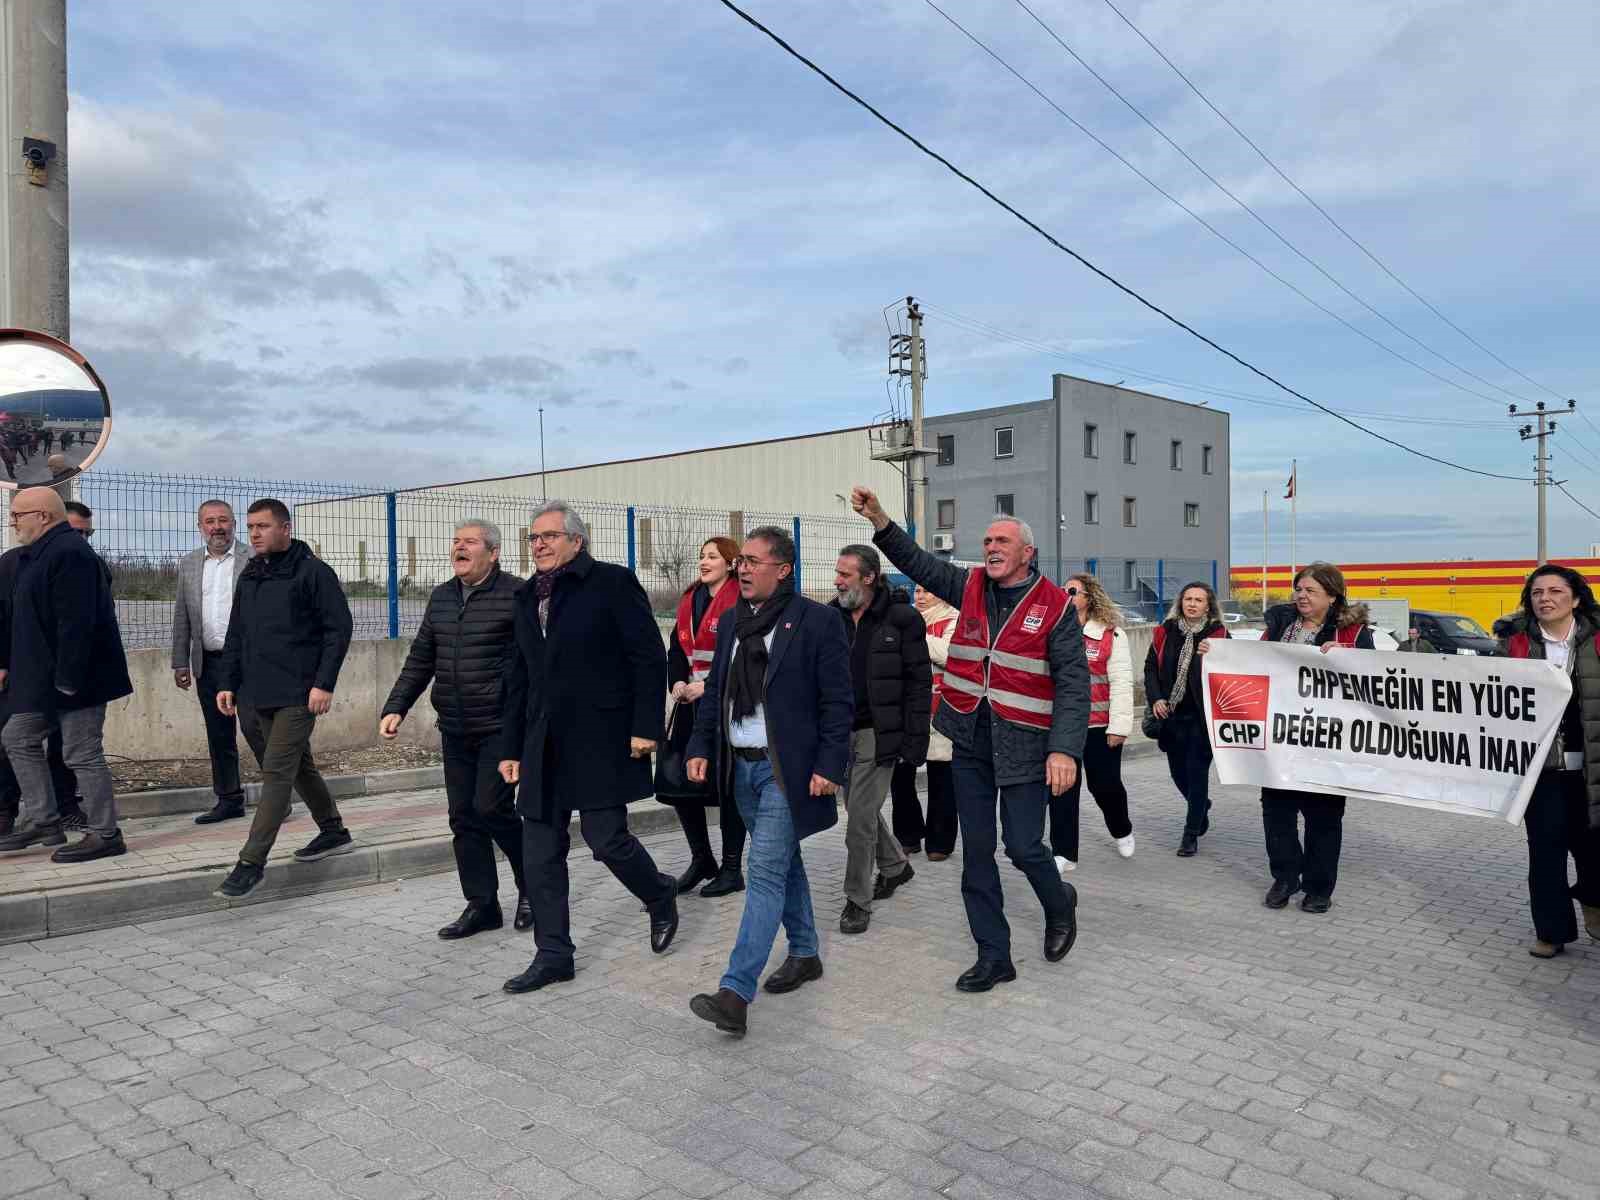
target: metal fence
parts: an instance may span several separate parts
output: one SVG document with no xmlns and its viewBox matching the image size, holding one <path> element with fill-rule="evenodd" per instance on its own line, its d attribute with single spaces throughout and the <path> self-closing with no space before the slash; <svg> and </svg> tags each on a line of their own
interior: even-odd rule
<svg viewBox="0 0 1600 1200">
<path fill-rule="evenodd" d="M 243 541 L 245 511 L 254 500 L 271 495 L 291 508 L 295 532 L 339 574 L 350 601 L 357 638 L 370 639 L 407 635 L 417 628 L 430 588 L 450 577 L 450 543 L 457 522 L 474 517 L 493 521 L 503 532 L 502 566 L 520 576 L 531 572 L 526 533 L 539 497 L 510 490 L 498 492 L 449 487 L 388 491 L 331 483 L 94 471 L 77 480 L 79 498 L 95 511 L 95 546 L 113 568 L 114 589 L 124 641 L 129 648 L 169 645 L 179 559 L 199 545 L 197 510 L 206 499 L 222 499 L 234 507 Z M 846 543 L 870 541 L 870 526 L 852 514 L 814 515 L 758 509 L 724 510 L 572 499 L 568 500 L 589 525 L 591 554 L 635 570 L 659 614 L 671 613 L 682 590 L 697 577 L 699 549 L 708 537 L 726 534 L 738 541 L 760 525 L 779 525 L 797 540 L 799 586 L 816 599 L 832 598 L 836 553 Z M 1041 569 L 1054 580 L 1082 570 L 1096 575 L 1125 611 L 1159 621 L 1184 583 L 1195 580 L 1217 583 L 1218 564 L 1211 560 L 1100 558 L 1041 560 Z"/>
</svg>

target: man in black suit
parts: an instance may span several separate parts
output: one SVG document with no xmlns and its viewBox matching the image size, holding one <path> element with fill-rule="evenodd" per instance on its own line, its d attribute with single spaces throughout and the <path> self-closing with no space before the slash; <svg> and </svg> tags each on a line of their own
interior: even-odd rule
<svg viewBox="0 0 1600 1200">
<path fill-rule="evenodd" d="M 568 859 L 572 811 L 579 811 L 582 836 L 592 853 L 649 911 L 651 950 L 664 953 L 677 930 L 676 881 L 658 870 L 649 853 L 628 830 L 626 805 L 652 795 L 650 755 L 663 736 L 667 656 L 643 587 L 627 568 L 596 561 L 588 552 L 588 529 L 565 502 L 551 501 L 536 511 L 528 537 L 537 574 L 517 590 L 513 620 L 515 647 L 504 679 L 500 773 L 506 782 L 519 785 L 517 809 L 523 819 L 525 880 L 534 920 L 536 955 L 526 970 L 503 985 L 506 992 L 527 992 L 574 978 L 574 947 L 570 937 Z"/>
<path fill-rule="evenodd" d="M 704 781 L 714 765 L 723 784 L 721 794 L 735 799 L 750 833 L 746 901 L 738 936 L 717 992 L 693 996 L 690 1010 L 724 1032 L 743 1037 L 759 974 L 768 960 L 780 923 L 788 935 L 788 955 L 763 985 L 770 993 L 786 993 L 823 976 L 813 906 L 800 849 L 802 839 L 838 823 L 836 793 L 846 778 L 854 705 L 846 631 L 834 611 L 795 592 L 795 543 L 781 527 L 767 526 L 751 531 L 737 564 L 741 600 L 720 626 L 713 663 L 687 751 L 686 770 L 693 781 Z"/>
</svg>

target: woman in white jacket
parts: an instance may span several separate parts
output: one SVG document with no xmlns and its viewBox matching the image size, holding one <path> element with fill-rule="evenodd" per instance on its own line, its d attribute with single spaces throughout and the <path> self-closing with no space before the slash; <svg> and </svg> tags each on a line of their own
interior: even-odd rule
<svg viewBox="0 0 1600 1200">
<path fill-rule="evenodd" d="M 908 854 L 919 852 L 925 839 L 928 859 L 936 862 L 949 858 L 958 836 L 952 768 L 952 743 L 938 731 L 931 731 L 927 756 L 928 800 L 927 815 L 924 819 L 916 788 L 916 768 L 902 762 L 896 766 L 891 782 L 893 834 Z M 940 703 L 942 678 L 958 610 L 918 586 L 914 600 L 927 628 L 927 645 L 933 668 L 932 706 L 935 713 Z"/>
<path fill-rule="evenodd" d="M 1129 646 L 1119 610 L 1093 575 L 1079 574 L 1068 577 L 1064 586 L 1082 625 L 1091 686 L 1089 725 L 1080 773 L 1070 790 L 1050 800 L 1050 839 L 1058 870 L 1063 874 L 1076 868 L 1079 844 L 1079 797 L 1085 779 L 1121 857 L 1132 858 L 1136 846 L 1129 812 L 1127 791 L 1121 778 L 1122 747 L 1133 726 L 1133 674 Z"/>
</svg>

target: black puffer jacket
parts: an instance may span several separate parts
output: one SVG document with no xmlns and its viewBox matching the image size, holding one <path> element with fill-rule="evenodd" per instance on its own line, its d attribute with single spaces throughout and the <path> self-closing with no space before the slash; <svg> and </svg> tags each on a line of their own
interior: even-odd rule
<svg viewBox="0 0 1600 1200">
<path fill-rule="evenodd" d="M 877 587 L 869 607 L 858 622 L 834 600 L 831 604 L 839 613 L 852 649 L 852 663 L 859 661 L 855 644 L 860 637 L 869 639 L 865 650 L 866 664 L 865 694 L 875 739 L 875 758 L 878 763 L 904 762 L 914 766 L 924 763 L 927 755 L 932 704 L 932 673 L 924 621 L 904 590 Z"/>
<path fill-rule="evenodd" d="M 502 723 L 499 699 L 502 675 L 514 645 L 514 594 L 524 581 L 519 577 L 502 571 L 497 564 L 485 582 L 463 601 L 460 580 L 452 579 L 434 589 L 405 662 L 381 713 L 405 716 L 433 680 L 432 700 L 440 732 L 454 736 L 477 737 L 499 734 Z"/>
<path fill-rule="evenodd" d="M 333 569 L 313 555 L 307 543 L 293 538 L 285 551 L 252 557 L 238 576 L 225 645 L 220 690 L 236 693 L 237 702 L 257 709 L 307 705 L 311 688 L 333 692 L 352 639 L 353 619 L 340 581 Z"/>
</svg>

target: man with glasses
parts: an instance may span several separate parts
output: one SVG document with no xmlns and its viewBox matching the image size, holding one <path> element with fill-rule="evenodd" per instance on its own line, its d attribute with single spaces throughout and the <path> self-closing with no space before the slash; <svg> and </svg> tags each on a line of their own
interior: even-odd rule
<svg viewBox="0 0 1600 1200">
<path fill-rule="evenodd" d="M 781 924 L 787 935 L 787 957 L 762 985 L 770 994 L 788 993 L 823 976 L 809 880 L 801 857 L 801 840 L 838 822 L 837 791 L 845 781 L 855 709 L 845 628 L 834 611 L 795 592 L 795 542 L 782 528 L 768 525 L 751 531 L 736 565 L 740 594 L 731 619 L 720 624 L 714 658 L 686 754 L 689 779 L 702 783 L 714 769 L 722 783 L 721 794 L 736 801 L 750 835 L 745 906 L 737 938 L 717 991 L 693 996 L 690 1011 L 722 1031 L 741 1038 L 747 1031 L 747 1012 Z"/>
<path fill-rule="evenodd" d="M 21 548 L 8 628 L 0 639 L 0 680 L 8 692 L 10 715 L 0 736 L 20 784 L 23 816 L 16 830 L 0 839 L 0 852 L 17 852 L 39 845 L 58 847 L 52 860 L 68 864 L 126 853 L 116 814 L 113 782 L 102 743 L 106 704 L 133 692 L 107 573 L 87 541 L 70 527 L 62 498 L 47 487 L 19 491 L 12 500 L 10 521 Z M 64 761 L 83 788 L 88 830 L 84 838 L 69 846 L 62 831 L 57 800 L 42 743 L 57 726 L 62 732 Z"/>
<path fill-rule="evenodd" d="M 236 518 L 231 505 L 221 499 L 208 499 L 198 507 L 197 524 L 203 544 L 185 555 L 178 563 L 178 584 L 173 613 L 171 664 L 176 687 L 197 692 L 207 737 L 215 805 L 195 818 L 195 824 L 209 824 L 244 816 L 244 793 L 240 777 L 236 717 L 221 712 L 215 701 L 221 686 L 222 660 L 237 580 L 251 557 L 250 548 L 236 538 Z"/>
<path fill-rule="evenodd" d="M 643 587 L 627 568 L 597 561 L 589 553 L 588 527 L 567 504 L 553 500 L 536 511 L 528 537 L 537 574 L 515 593 L 513 624 L 515 644 L 504 678 L 499 773 L 508 784 L 518 785 L 517 810 L 523 820 L 523 870 L 534 923 L 536 954 L 528 968 L 502 985 L 507 992 L 524 993 L 574 978 L 574 946 L 570 936 L 568 856 L 572 813 L 578 811 L 582 835 L 591 852 L 648 910 L 651 950 L 664 953 L 677 931 L 676 879 L 659 871 L 646 848 L 628 830 L 626 805 L 653 794 L 650 756 L 663 737 L 667 654 Z"/>
</svg>

